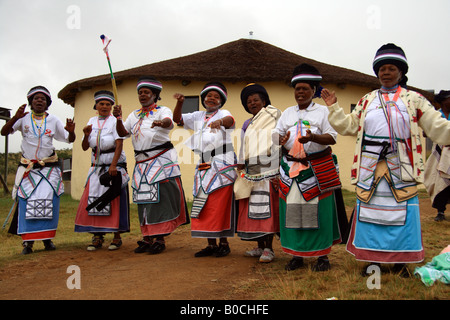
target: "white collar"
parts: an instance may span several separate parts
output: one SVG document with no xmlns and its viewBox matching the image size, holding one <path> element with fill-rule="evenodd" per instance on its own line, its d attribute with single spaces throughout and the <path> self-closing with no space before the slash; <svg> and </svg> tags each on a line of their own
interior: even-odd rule
<svg viewBox="0 0 450 320">
<path fill-rule="evenodd" d="M 298 105 L 296 106 L 296 110 L 299 111 L 310 111 L 314 110 L 316 106 L 314 105 L 317 105 L 313 102 L 312 101 L 308 107 L 304 109 L 300 109 Z"/>
</svg>

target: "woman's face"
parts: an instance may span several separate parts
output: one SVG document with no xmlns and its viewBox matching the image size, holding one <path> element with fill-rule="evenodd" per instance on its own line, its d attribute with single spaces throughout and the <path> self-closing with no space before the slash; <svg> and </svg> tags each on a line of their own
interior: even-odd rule
<svg viewBox="0 0 450 320">
<path fill-rule="evenodd" d="M 381 84 L 383 86 L 388 88 L 393 87 L 399 83 L 402 77 L 402 73 L 398 67 L 394 65 L 390 64 L 386 64 L 382 66 L 381 66 L 378 72 L 378 77 Z"/>
<path fill-rule="evenodd" d="M 34 110 L 35 113 L 42 113 L 47 110 L 47 100 L 45 95 L 41 93 L 36 93 L 33 97 L 31 103 L 31 109 Z"/>
<path fill-rule="evenodd" d="M 96 110 L 97 110 L 99 115 L 102 116 L 106 117 L 106 116 L 110 115 L 112 107 L 112 103 L 108 100 L 101 100 L 96 103 Z"/>
<path fill-rule="evenodd" d="M 220 95 L 217 91 L 211 90 L 206 94 L 204 102 L 207 111 L 214 111 L 218 109 L 221 104 L 221 99 Z"/>
<path fill-rule="evenodd" d="M 295 85 L 295 92 L 294 90 L 295 99 L 297 103 L 300 108 L 304 108 L 308 107 L 312 100 L 314 95 L 314 91 L 312 87 L 307 83 L 304 83 L 300 82 Z"/>
<path fill-rule="evenodd" d="M 140 102 L 142 107 L 147 107 L 151 105 L 155 102 L 156 97 L 153 93 L 151 89 L 144 87 L 139 89 L 138 94 L 139 102 Z"/>
<path fill-rule="evenodd" d="M 265 105 L 265 101 L 261 99 L 260 95 L 256 93 L 249 96 L 248 95 L 247 102 L 247 107 L 251 114 L 255 115 L 259 113 L 259 112 Z"/>
</svg>

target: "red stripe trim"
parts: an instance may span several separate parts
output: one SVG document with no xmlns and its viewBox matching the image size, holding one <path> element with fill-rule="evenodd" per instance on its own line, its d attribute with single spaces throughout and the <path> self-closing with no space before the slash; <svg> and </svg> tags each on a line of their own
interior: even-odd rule
<svg viewBox="0 0 450 320">
<path fill-rule="evenodd" d="M 56 231 L 57 230 L 50 230 L 48 231 L 44 231 L 32 233 L 28 233 L 22 234 L 21 235 L 23 241 L 30 241 L 41 240 L 52 239 L 55 237 Z"/>
</svg>

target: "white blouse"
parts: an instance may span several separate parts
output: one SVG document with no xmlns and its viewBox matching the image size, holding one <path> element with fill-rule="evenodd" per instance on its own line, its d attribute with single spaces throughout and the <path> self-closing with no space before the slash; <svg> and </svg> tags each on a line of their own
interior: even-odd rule
<svg viewBox="0 0 450 320">
<path fill-rule="evenodd" d="M 103 151 L 109 150 L 115 148 L 117 138 L 118 139 L 125 139 L 125 137 L 119 137 L 119 136 L 116 130 L 116 125 L 117 119 L 111 115 L 105 119 L 102 119 L 97 116 L 89 119 L 87 125 L 92 125 L 92 131 L 88 139 L 89 143 L 89 147 L 93 149 L 97 147 L 97 154 L 98 150 Z M 103 164 L 110 164 L 112 161 L 114 156 L 114 152 L 106 153 L 100 153 L 99 159 L 96 159 L 94 154 L 92 151 L 91 159 L 92 163 Z M 122 150 L 118 163 L 126 162 L 125 152 Z M 97 136 L 100 132 L 100 137 Z"/>
<path fill-rule="evenodd" d="M 53 138 L 59 141 L 68 143 L 69 132 L 64 129 L 64 126 L 60 119 L 53 115 L 49 114 L 44 118 L 40 120 L 34 119 L 31 112 L 30 113 L 16 121 L 12 128 L 13 132 L 20 131 L 23 137 L 21 147 L 23 157 L 30 160 L 36 160 L 45 158 L 51 156 L 55 149 L 53 145 Z"/>
<path fill-rule="evenodd" d="M 162 120 L 166 118 L 172 119 L 172 111 L 168 108 L 163 106 L 159 106 L 141 120 L 140 118 L 140 109 L 133 111 L 127 118 L 124 124 L 125 129 L 129 132 L 127 137 L 131 137 L 133 146 L 136 151 L 141 150 L 146 150 L 170 141 L 169 134 L 170 131 L 173 127 L 173 122 L 169 128 L 155 127 L 151 128 L 153 121 Z"/>
<path fill-rule="evenodd" d="M 309 129 L 314 134 L 330 134 L 336 141 L 337 133 L 333 128 L 328 121 L 328 116 L 329 112 L 327 107 L 316 103 L 311 103 L 306 109 L 300 110 L 297 105 L 287 108 L 282 114 L 274 131 L 273 138 L 278 141 L 274 141 L 277 145 L 279 140 L 275 137 L 279 136 L 285 136 L 289 130 L 290 134 L 289 139 L 284 146 L 287 150 L 291 149 L 299 131 L 301 131 L 302 135 L 306 135 L 306 130 Z M 322 151 L 327 148 L 327 145 L 323 145 L 312 142 L 309 142 L 303 145 L 306 153 L 313 153 Z"/>
</svg>

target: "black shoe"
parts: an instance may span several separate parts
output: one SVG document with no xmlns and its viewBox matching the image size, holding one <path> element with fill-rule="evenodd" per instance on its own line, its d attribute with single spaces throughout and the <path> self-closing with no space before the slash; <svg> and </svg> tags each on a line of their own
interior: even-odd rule
<svg viewBox="0 0 450 320">
<path fill-rule="evenodd" d="M 330 269 L 330 263 L 328 259 L 329 258 L 323 258 L 319 257 L 315 265 L 312 266 L 312 271 L 318 272 L 331 270 Z"/>
<path fill-rule="evenodd" d="M 44 246 L 46 251 L 49 251 L 56 250 L 56 247 L 53 242 L 49 239 L 47 240 L 43 240 Z"/>
<path fill-rule="evenodd" d="M 231 251 L 228 243 L 224 244 L 219 244 L 218 250 L 216 251 L 214 255 L 217 257 L 223 257 L 228 255 Z"/>
<path fill-rule="evenodd" d="M 304 266 L 304 261 L 302 257 L 294 257 L 287 263 L 284 270 L 291 271 L 295 270 Z"/>
<path fill-rule="evenodd" d="M 33 252 L 32 247 L 33 247 L 34 241 L 24 241 L 22 245 L 23 245 L 24 249 L 22 250 L 21 254 L 25 255 L 27 254 L 31 254 Z"/>
<path fill-rule="evenodd" d="M 148 250 L 149 254 L 158 254 L 165 250 L 165 243 L 160 241 L 156 241 L 151 245 L 150 246 Z"/>
<path fill-rule="evenodd" d="M 437 216 L 434 219 L 435 221 L 440 222 L 444 220 L 445 220 L 445 216 L 443 212 L 438 212 Z"/>
<path fill-rule="evenodd" d="M 148 252 L 150 251 L 151 243 L 143 241 L 139 241 L 137 242 L 138 246 L 134 251 L 136 253 L 143 253 Z"/>
<path fill-rule="evenodd" d="M 203 257 L 210 256 L 214 255 L 217 250 L 218 250 L 218 246 L 217 245 L 213 246 L 208 245 L 207 247 L 194 254 L 195 257 Z"/>
<path fill-rule="evenodd" d="M 398 264 L 395 264 L 392 270 L 395 273 L 404 278 L 408 278 L 412 276 L 411 275 L 406 265 L 407 264 L 400 263 L 396 263 Z"/>
</svg>

